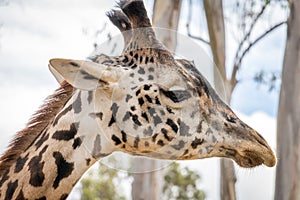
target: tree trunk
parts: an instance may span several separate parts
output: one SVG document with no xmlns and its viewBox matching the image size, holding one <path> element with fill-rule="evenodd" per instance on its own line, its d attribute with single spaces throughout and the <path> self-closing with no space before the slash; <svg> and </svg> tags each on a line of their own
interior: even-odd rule
<svg viewBox="0 0 300 200">
<path fill-rule="evenodd" d="M 214 75 L 215 83 L 219 81 L 223 83 L 225 83 L 227 79 L 226 78 L 225 54 L 225 33 L 224 18 L 223 11 L 222 0 L 203 0 L 206 17 L 209 34 L 211 50 L 213 55 L 214 64 L 215 64 L 218 70 L 214 70 Z M 215 87 L 218 92 L 222 92 L 223 88 L 221 85 L 217 84 Z M 217 80 L 221 78 L 224 80 Z"/>
<path fill-rule="evenodd" d="M 157 200 L 161 199 L 162 187 L 162 183 L 163 179 L 160 164 L 161 163 L 157 160 L 152 160 L 143 158 L 139 158 L 134 160 L 134 168 L 135 168 L 137 172 L 143 172 L 141 173 L 137 173 L 133 175 L 134 179 L 134 180 L 132 184 L 132 199 L 135 200 Z M 144 173 L 143 169 L 155 169 L 149 172 L 145 171 Z"/>
<path fill-rule="evenodd" d="M 175 52 L 177 42 L 176 39 L 176 33 L 178 26 L 180 15 L 182 0 L 157 0 L 154 2 L 153 17 L 153 26 L 163 28 L 168 30 L 164 31 L 159 31 L 157 35 L 158 39 L 172 52 Z"/>
<path fill-rule="evenodd" d="M 215 65 L 214 72 L 214 77 L 215 89 L 224 100 L 229 104 L 231 97 L 231 91 L 232 91 L 230 83 L 227 79 L 226 75 L 225 56 L 226 55 L 225 48 L 225 30 L 222 0 L 204 0 L 204 6 L 207 22 L 210 40 L 210 44 L 213 57 Z M 232 200 L 236 199 L 235 187 L 236 177 L 233 163 L 231 160 L 221 159 L 220 170 L 220 178 L 221 176 L 220 185 L 220 199 L 225 200 Z"/>
<path fill-rule="evenodd" d="M 283 200 L 287 199 L 292 200 L 300 199 L 300 122 L 300 105 L 299 107 L 300 99 L 300 1 L 296 0 L 290 0 L 290 15 L 288 20 L 287 37 L 282 76 L 282 81 L 279 106 L 278 110 L 277 129 L 277 149 L 278 163 L 276 173 L 276 181 L 275 200 Z"/>
<path fill-rule="evenodd" d="M 135 159 L 134 163 L 134 167 L 136 171 L 143 172 L 143 169 L 155 169 L 150 172 L 141 173 L 133 174 L 134 180 L 132 186 L 132 200 L 157 200 L 161 199 L 162 195 L 163 177 L 163 172 L 161 169 L 161 163 L 157 160 L 143 159 L 141 163 L 141 159 Z M 181 0 L 155 0 L 153 11 L 153 27 L 161 27 L 167 30 L 158 31 L 157 34 L 158 39 L 163 42 L 166 47 L 172 52 L 175 52 L 176 46 L 176 32 L 178 25 L 181 7 Z M 168 30 L 172 30 L 171 32 Z"/>
</svg>

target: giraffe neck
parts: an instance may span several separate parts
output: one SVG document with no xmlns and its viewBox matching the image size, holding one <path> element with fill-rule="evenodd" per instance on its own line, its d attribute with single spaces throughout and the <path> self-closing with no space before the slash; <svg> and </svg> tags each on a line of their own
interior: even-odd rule
<svg viewBox="0 0 300 200">
<path fill-rule="evenodd" d="M 47 199 L 63 199 L 67 197 L 76 183 L 88 168 L 95 163 L 98 159 L 111 153 L 110 149 L 105 147 L 105 143 L 100 136 L 101 130 L 94 119 L 94 124 L 87 118 L 94 118 L 101 117 L 91 110 L 94 105 L 88 105 L 95 93 L 86 91 L 86 92 L 77 90 L 61 111 L 56 116 L 52 122 L 45 128 L 31 144 L 4 173 L 0 179 L 0 199 L 38 199 L 42 198 Z"/>
<path fill-rule="evenodd" d="M 155 33 L 152 28 L 144 27 L 146 28 L 139 28 L 133 29 L 129 31 L 127 31 L 122 35 L 127 35 L 131 36 L 131 39 L 129 43 L 127 37 L 123 37 L 125 38 L 125 44 L 127 44 L 125 48 L 125 52 L 133 51 L 134 50 L 141 49 L 150 48 L 158 50 L 166 50 L 165 46 L 159 41 L 156 38 Z"/>
</svg>

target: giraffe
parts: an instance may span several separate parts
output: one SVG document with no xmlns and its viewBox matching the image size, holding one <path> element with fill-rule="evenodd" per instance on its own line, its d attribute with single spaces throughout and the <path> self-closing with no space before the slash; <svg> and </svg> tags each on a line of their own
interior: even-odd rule
<svg viewBox="0 0 300 200">
<path fill-rule="evenodd" d="M 181 160 L 199 159 L 213 157 L 223 157 L 233 159 L 240 167 L 250 168 L 264 164 L 269 167 L 276 165 L 276 158 L 273 152 L 263 137 L 253 129 L 239 119 L 235 114 L 219 97 L 207 81 L 196 68 L 193 62 L 182 59 L 176 59 L 156 38 L 142 0 L 121 0 L 118 5 L 120 9 L 107 13 L 113 24 L 119 28 L 123 35 L 125 43 L 123 53 L 119 56 L 98 55 L 91 61 L 65 59 L 50 59 L 49 66 L 51 70 L 61 85 L 53 94 L 47 98 L 43 106 L 35 113 L 25 129 L 17 133 L 7 150 L 0 158 L 0 199 L 65 199 L 81 176 L 97 161 L 116 151 L 120 151 L 135 155 L 162 159 Z"/>
</svg>

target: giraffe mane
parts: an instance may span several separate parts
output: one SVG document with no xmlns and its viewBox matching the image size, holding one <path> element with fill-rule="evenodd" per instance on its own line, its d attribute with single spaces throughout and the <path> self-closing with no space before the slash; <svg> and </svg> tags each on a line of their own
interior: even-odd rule
<svg viewBox="0 0 300 200">
<path fill-rule="evenodd" d="M 73 87 L 71 85 L 64 81 L 58 89 L 56 89 L 54 93 L 46 98 L 43 105 L 34 113 L 24 129 L 18 132 L 14 137 L 10 143 L 6 151 L 1 155 L 0 160 L 0 176 L 17 160 L 21 153 L 22 153 L 29 147 L 46 127 L 50 123 L 51 123 L 57 114 L 63 107 L 68 100 L 69 100 L 71 96 L 73 91 Z"/>
</svg>

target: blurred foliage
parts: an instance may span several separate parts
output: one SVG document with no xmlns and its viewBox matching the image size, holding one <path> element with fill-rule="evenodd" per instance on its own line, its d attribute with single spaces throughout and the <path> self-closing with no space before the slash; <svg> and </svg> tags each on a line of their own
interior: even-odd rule
<svg viewBox="0 0 300 200">
<path fill-rule="evenodd" d="M 197 172 L 192 170 L 187 167 L 182 168 L 178 163 L 174 162 L 170 165 L 170 166 L 164 177 L 164 185 L 163 187 L 164 199 L 171 200 L 201 200 L 205 199 L 205 193 L 201 190 L 199 188 L 197 183 L 198 183 L 201 177 L 200 176 Z"/>
<path fill-rule="evenodd" d="M 279 72 L 267 72 L 262 70 L 258 72 L 257 72 L 254 77 L 254 81 L 259 85 L 257 86 L 265 86 L 268 88 L 269 92 L 275 91 L 278 92 L 280 91 L 281 79 L 281 73 Z"/>
<path fill-rule="evenodd" d="M 86 176 L 81 181 L 81 200 L 126 200 L 125 196 L 122 192 L 122 186 L 120 186 L 120 182 L 128 177 L 127 175 L 122 177 L 118 171 L 114 169 L 112 169 L 103 164 L 99 162 L 98 164 L 98 168 L 95 170 L 90 170 Z"/>
<path fill-rule="evenodd" d="M 122 190 L 122 183 L 131 178 L 130 174 L 125 175 L 114 169 L 112 169 L 101 163 L 97 163 L 97 168 L 90 170 L 86 176 L 81 180 L 81 186 L 80 190 L 81 194 L 81 200 L 127 200 Z M 181 167 L 179 163 L 173 162 L 169 167 L 165 174 L 164 178 L 163 191 L 163 199 L 168 200 L 205 200 L 205 194 L 199 187 L 199 182 L 201 178 L 200 174 L 197 172 L 192 170 L 187 167 Z M 116 162 L 115 160 L 109 162 Z"/>
</svg>

